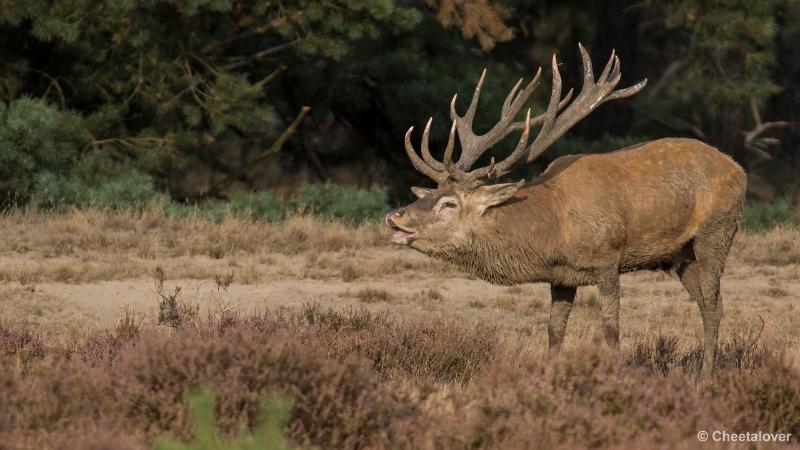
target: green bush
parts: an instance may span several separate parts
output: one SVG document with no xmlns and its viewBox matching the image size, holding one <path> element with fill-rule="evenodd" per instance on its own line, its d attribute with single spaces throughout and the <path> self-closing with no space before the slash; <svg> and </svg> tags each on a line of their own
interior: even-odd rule
<svg viewBox="0 0 800 450">
<path fill-rule="evenodd" d="M 793 214 L 791 201 L 786 198 L 780 198 L 772 202 L 762 201 L 751 201 L 746 203 L 743 213 L 743 225 L 745 229 L 753 231 L 760 231 L 774 227 L 777 225 L 800 225 L 800 219 Z"/>
<path fill-rule="evenodd" d="M 54 182 L 54 178 L 45 173 L 60 174 L 68 173 L 76 162 L 79 154 L 89 141 L 90 135 L 83 125 L 83 118 L 76 113 L 60 110 L 39 99 L 22 98 L 11 103 L 8 107 L 0 103 L 0 204 L 16 201 L 23 202 L 27 199 L 35 181 L 42 181 L 39 176 L 49 178 L 46 182 Z"/>
<path fill-rule="evenodd" d="M 209 216 L 217 220 L 221 220 L 228 216 L 245 217 L 272 222 L 282 220 L 287 214 L 286 202 L 273 192 L 267 191 L 262 192 L 244 193 L 239 193 L 231 195 L 227 201 L 217 200 L 211 201 L 201 207 L 205 215 Z"/>
<path fill-rule="evenodd" d="M 301 186 L 290 198 L 289 203 L 291 210 L 298 213 L 311 214 L 325 218 L 335 218 L 358 222 L 381 217 L 388 209 L 388 199 L 386 193 L 378 188 L 362 189 L 326 183 L 324 184 L 310 184 Z"/>
<path fill-rule="evenodd" d="M 42 209 L 53 209 L 57 210 L 72 206 L 86 208 L 91 207 L 112 210 L 141 209 L 156 206 L 162 206 L 169 203 L 168 198 L 157 190 L 153 180 L 150 176 L 137 172 L 129 172 L 120 174 L 113 178 L 105 179 L 94 185 L 75 178 L 66 177 L 47 171 L 37 175 L 31 191 L 32 206 Z"/>
<path fill-rule="evenodd" d="M 285 450 L 289 448 L 282 435 L 282 430 L 288 420 L 291 407 L 291 401 L 280 397 L 266 396 L 262 401 L 260 425 L 252 432 L 242 432 L 230 440 L 223 439 L 219 434 L 214 415 L 216 402 L 213 392 L 207 389 L 199 390 L 186 396 L 186 402 L 193 420 L 194 430 L 194 439 L 190 442 L 185 444 L 169 438 L 162 439 L 155 444 L 155 450 L 190 450 L 194 449 L 203 450 L 229 449 L 234 450 L 258 449 L 263 450 Z"/>
<path fill-rule="evenodd" d="M 75 178 L 67 177 L 48 171 L 44 171 L 36 175 L 35 180 L 31 189 L 31 201 L 34 206 L 41 209 L 62 209 L 65 207 L 78 205 L 81 199 L 81 194 L 85 192 L 87 188 L 84 184 Z"/>
<path fill-rule="evenodd" d="M 155 205 L 160 205 L 167 201 L 167 197 L 156 189 L 153 179 L 148 175 L 136 172 L 130 172 L 102 182 L 96 186 L 89 188 L 84 199 L 78 201 L 84 206 L 91 206 L 103 209 L 117 210 L 132 209 L 139 209 Z"/>
</svg>

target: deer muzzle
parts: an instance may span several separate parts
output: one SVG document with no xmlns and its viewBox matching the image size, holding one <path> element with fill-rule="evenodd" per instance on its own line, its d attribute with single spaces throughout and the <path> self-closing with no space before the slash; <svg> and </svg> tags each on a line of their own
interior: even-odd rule
<svg viewBox="0 0 800 450">
<path fill-rule="evenodd" d="M 407 245 L 417 236 L 417 232 L 398 223 L 402 221 L 405 215 L 404 207 L 399 209 L 392 211 L 386 215 L 385 220 L 386 224 L 393 232 L 393 233 L 389 240 L 402 245 Z"/>
</svg>

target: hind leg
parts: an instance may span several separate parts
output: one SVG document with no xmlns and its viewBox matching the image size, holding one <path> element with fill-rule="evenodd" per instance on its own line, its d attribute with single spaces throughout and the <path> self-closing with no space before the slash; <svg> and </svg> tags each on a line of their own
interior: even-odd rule
<svg viewBox="0 0 800 450">
<path fill-rule="evenodd" d="M 708 379 L 713 372 L 718 338 L 719 327 L 723 312 L 722 301 L 720 294 L 720 280 L 726 261 L 732 241 L 737 229 L 737 223 L 732 223 L 721 225 L 703 233 L 699 233 L 694 240 L 693 247 L 694 258 L 687 260 L 678 269 L 678 274 L 683 285 L 699 306 L 704 330 L 704 355 L 701 371 L 701 378 Z"/>
</svg>

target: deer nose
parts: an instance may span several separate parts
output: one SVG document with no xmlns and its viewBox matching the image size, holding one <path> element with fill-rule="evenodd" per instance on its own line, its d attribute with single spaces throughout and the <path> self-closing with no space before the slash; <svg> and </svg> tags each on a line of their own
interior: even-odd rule
<svg viewBox="0 0 800 450">
<path fill-rule="evenodd" d="M 391 211 L 387 214 L 385 218 L 386 222 L 390 227 L 394 227 L 396 226 L 394 221 L 393 218 L 397 218 L 402 217 L 405 211 L 402 207 L 398 209 L 393 211 Z"/>
</svg>

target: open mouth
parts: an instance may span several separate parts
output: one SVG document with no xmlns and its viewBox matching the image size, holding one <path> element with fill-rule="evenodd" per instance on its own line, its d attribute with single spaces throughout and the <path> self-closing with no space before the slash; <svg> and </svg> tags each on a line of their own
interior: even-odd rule
<svg viewBox="0 0 800 450">
<path fill-rule="evenodd" d="M 396 224 L 391 218 L 387 216 L 386 219 L 386 223 L 393 232 L 392 236 L 389 239 L 393 241 L 399 243 L 407 243 L 409 238 L 417 237 L 417 232 L 410 230 L 404 228 Z"/>
</svg>

